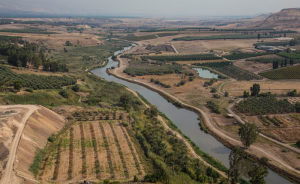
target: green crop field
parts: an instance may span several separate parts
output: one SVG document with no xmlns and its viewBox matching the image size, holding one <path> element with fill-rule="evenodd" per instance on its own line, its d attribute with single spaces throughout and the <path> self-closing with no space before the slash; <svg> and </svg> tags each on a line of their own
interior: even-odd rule
<svg viewBox="0 0 300 184">
<path fill-rule="evenodd" d="M 242 101 L 236 105 L 234 106 L 242 113 L 247 113 L 251 115 L 256 115 L 271 114 L 286 113 L 290 113 L 295 111 L 295 107 L 289 102 L 286 100 L 278 100 L 275 96 L 271 95 L 271 96 L 264 97 L 260 97 L 256 98 L 257 97 L 251 97 L 247 99 Z"/>
<path fill-rule="evenodd" d="M 58 76 L 49 76 L 37 75 L 17 74 L 12 71 L 6 67 L 0 65 L 0 83 L 1 85 L 12 86 L 15 80 L 16 81 L 20 81 L 23 83 L 23 87 L 27 87 L 35 89 L 60 89 L 64 86 L 72 85 L 76 83 L 76 80 L 65 76 L 60 77 Z"/>
<path fill-rule="evenodd" d="M 213 54 L 191 54 L 189 55 L 169 55 L 151 56 L 142 56 L 142 59 L 149 59 L 159 61 L 165 62 L 166 61 L 192 61 L 209 60 L 218 60 L 223 58 L 217 56 Z"/>
<path fill-rule="evenodd" d="M 28 28 L 26 29 L 0 29 L 0 32 L 4 32 L 19 33 L 24 33 L 39 34 L 56 34 L 58 33 L 54 32 L 47 31 L 43 29 L 32 28 Z"/>
<path fill-rule="evenodd" d="M 275 29 L 214 29 L 215 31 L 228 32 L 248 32 L 251 31 L 249 32 L 264 31 L 270 31 Z"/>
<path fill-rule="evenodd" d="M 175 36 L 179 34 L 177 33 L 158 33 L 157 35 L 160 37 L 173 36 Z"/>
<path fill-rule="evenodd" d="M 280 53 L 277 55 L 284 57 L 286 57 L 292 59 L 300 59 L 300 54 L 298 53 Z"/>
<path fill-rule="evenodd" d="M 267 78 L 272 79 L 300 79 L 300 65 L 296 66 L 295 66 L 284 68 L 279 69 L 271 71 L 261 73 L 259 74 Z"/>
<path fill-rule="evenodd" d="M 158 29 L 144 30 L 139 32 L 166 32 L 171 31 L 169 32 L 174 31 L 178 31 L 193 30 L 211 30 L 211 28 L 207 27 L 184 27 L 182 28 L 165 29 Z"/>
<path fill-rule="evenodd" d="M 158 37 L 154 34 L 150 34 L 152 35 L 138 36 L 126 37 L 122 38 L 129 41 L 139 41 L 146 40 L 155 39 Z"/>
<path fill-rule="evenodd" d="M 274 31 L 269 33 L 274 34 L 278 34 L 291 33 L 299 33 L 297 31 L 293 31 L 287 30 L 289 31 Z"/>
<path fill-rule="evenodd" d="M 262 46 L 286 46 L 290 44 L 291 43 L 286 41 L 283 41 L 279 42 L 263 42 L 255 43 L 254 45 L 255 47 Z"/>
<path fill-rule="evenodd" d="M 232 60 L 236 60 L 248 58 L 261 56 L 270 54 L 268 53 L 233 53 L 233 54 L 222 56 L 225 57 L 227 59 Z"/>
<path fill-rule="evenodd" d="M 191 37 L 191 36 L 176 38 L 173 39 L 173 41 L 186 41 L 203 40 L 210 40 L 227 39 L 257 39 L 258 35 L 256 34 L 230 34 L 232 35 L 226 34 L 228 35 L 221 35 L 203 36 L 197 36 Z M 273 38 L 273 36 L 265 35 L 261 35 L 260 37 L 261 39 L 266 38 Z"/>
</svg>

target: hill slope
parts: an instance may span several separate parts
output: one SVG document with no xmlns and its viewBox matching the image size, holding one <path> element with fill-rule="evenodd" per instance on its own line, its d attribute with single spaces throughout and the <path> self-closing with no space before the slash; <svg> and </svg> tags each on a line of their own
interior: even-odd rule
<svg viewBox="0 0 300 184">
<path fill-rule="evenodd" d="M 41 106 L 36 112 L 32 114 L 27 123 L 23 132 L 22 138 L 21 138 L 17 153 L 17 158 L 15 164 L 15 168 L 16 174 L 20 176 L 24 176 L 27 178 L 34 179 L 33 174 L 29 170 L 29 168 L 32 163 L 35 156 L 35 152 L 40 149 L 44 148 L 47 142 L 48 138 L 51 134 L 55 133 L 64 127 L 65 121 L 63 117 L 46 108 Z M 30 181 L 25 181 L 26 184 Z"/>
<path fill-rule="evenodd" d="M 258 27 L 275 28 L 273 27 L 282 28 L 300 28 L 300 9 L 294 8 L 290 8 L 292 9 L 284 9 L 277 13 L 275 13 L 271 15 L 265 20 L 259 23 L 257 26 Z"/>
</svg>

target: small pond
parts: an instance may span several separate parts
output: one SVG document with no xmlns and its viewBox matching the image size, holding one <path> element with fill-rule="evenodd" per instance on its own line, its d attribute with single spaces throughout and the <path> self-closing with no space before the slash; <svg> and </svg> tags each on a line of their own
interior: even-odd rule
<svg viewBox="0 0 300 184">
<path fill-rule="evenodd" d="M 192 68 L 197 71 L 198 75 L 202 78 L 208 78 L 210 79 L 215 78 L 216 78 L 216 79 L 220 76 L 214 73 L 209 70 L 201 68 Z"/>
</svg>

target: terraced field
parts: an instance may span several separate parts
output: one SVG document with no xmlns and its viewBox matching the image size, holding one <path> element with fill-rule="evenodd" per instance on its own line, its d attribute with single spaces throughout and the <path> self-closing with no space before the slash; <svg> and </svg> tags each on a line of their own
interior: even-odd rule
<svg viewBox="0 0 300 184">
<path fill-rule="evenodd" d="M 105 121 L 90 121 L 80 122 L 72 127 L 58 140 L 52 152 L 47 160 L 44 164 L 45 166 L 40 172 L 40 179 L 55 182 L 62 182 L 62 183 L 82 180 L 95 181 L 108 179 L 111 180 L 132 180 L 134 176 L 143 177 L 144 171 L 138 155 L 126 130 L 120 122 L 116 120 L 109 120 Z"/>
</svg>

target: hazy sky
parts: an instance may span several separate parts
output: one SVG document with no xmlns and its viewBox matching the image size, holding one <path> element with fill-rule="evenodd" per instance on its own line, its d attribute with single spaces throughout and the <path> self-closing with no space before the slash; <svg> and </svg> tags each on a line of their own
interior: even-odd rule
<svg viewBox="0 0 300 184">
<path fill-rule="evenodd" d="M 233 15 L 250 15 L 269 12 L 277 12 L 284 8 L 300 7 L 300 0 L 0 0 L 0 7 L 8 9 L 14 9 L 52 13 L 64 13 L 68 14 L 72 13 L 83 14 L 112 15 L 118 16 L 119 15 L 128 15 L 137 16 L 141 15 L 160 16 L 176 15 L 181 16 L 190 16 Z"/>
</svg>

